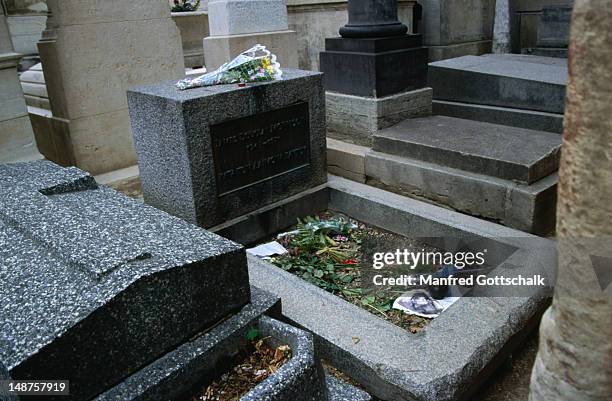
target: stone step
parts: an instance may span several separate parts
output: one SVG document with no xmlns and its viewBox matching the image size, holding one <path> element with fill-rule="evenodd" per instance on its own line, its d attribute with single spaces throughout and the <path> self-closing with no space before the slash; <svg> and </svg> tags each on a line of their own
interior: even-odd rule
<svg viewBox="0 0 612 401">
<path fill-rule="evenodd" d="M 366 171 L 368 178 L 368 183 L 400 194 L 427 200 L 469 215 L 487 219 L 523 231 L 539 235 L 547 235 L 555 228 L 557 174 L 552 174 L 530 185 L 524 184 L 476 173 L 456 169 L 411 158 L 398 156 L 373 151 L 366 154 Z"/>
<path fill-rule="evenodd" d="M 531 110 L 525 110 L 512 108 L 456 102 L 441 100 L 434 100 L 432 104 L 433 106 L 433 114 L 472 120 L 535 130 L 551 132 L 561 134 L 563 131 L 563 114 L 550 113 Z"/>
<path fill-rule="evenodd" d="M 562 139 L 560 135 L 551 133 L 443 116 L 432 116 L 421 118 L 409 119 L 389 128 L 380 131 L 374 136 L 373 150 L 379 152 L 418 160 L 460 170 L 482 174 L 488 176 L 529 184 L 539 180 L 553 173 L 558 169 L 561 143 Z"/>
<path fill-rule="evenodd" d="M 564 110 L 565 88 L 568 75 L 566 59 L 558 58 L 510 54 L 506 55 L 491 54 L 480 56 L 467 56 L 435 62 L 429 64 L 429 85 L 434 89 L 434 99 L 539 111 L 562 114 Z"/>
</svg>

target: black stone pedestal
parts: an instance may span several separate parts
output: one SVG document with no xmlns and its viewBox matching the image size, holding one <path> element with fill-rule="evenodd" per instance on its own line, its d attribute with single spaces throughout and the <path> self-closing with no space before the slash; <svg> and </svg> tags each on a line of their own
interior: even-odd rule
<svg viewBox="0 0 612 401">
<path fill-rule="evenodd" d="M 320 68 L 324 75 L 324 90 L 352 95 L 368 97 L 382 97 L 426 87 L 427 78 L 428 49 L 422 46 L 422 35 L 402 35 L 393 37 L 373 38 L 326 38 L 326 50 L 320 54 Z"/>
</svg>

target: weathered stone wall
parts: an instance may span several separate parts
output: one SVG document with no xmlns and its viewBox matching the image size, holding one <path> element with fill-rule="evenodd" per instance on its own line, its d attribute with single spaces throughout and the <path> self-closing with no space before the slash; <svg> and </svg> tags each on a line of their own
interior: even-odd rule
<svg viewBox="0 0 612 401">
<path fill-rule="evenodd" d="M 287 0 L 289 29 L 297 32 L 298 50 L 298 64 L 301 69 L 319 71 L 319 53 L 325 49 L 325 38 L 338 37 L 339 28 L 345 25 L 348 19 L 346 0 Z M 398 0 L 398 19 L 409 27 L 410 32 L 412 29 L 413 23 L 412 19 L 414 0 Z"/>
<path fill-rule="evenodd" d="M 47 7 L 46 0 L 4 0 L 7 7 L 7 21 L 11 35 L 12 40 L 16 51 L 26 56 L 36 55 L 38 53 L 36 45 L 45 27 L 47 17 Z"/>
<path fill-rule="evenodd" d="M 179 30 L 171 18 L 168 4 L 155 0 L 128 2 L 122 0 L 48 0 L 52 15 L 52 40 L 41 42 L 39 47 L 54 118 L 65 120 L 69 126 L 70 142 L 65 152 L 70 153 L 75 165 L 94 174 L 98 174 L 134 165 L 136 161 L 127 108 L 126 92 L 128 88 L 139 84 L 156 82 L 184 76 L 184 64 Z"/>
<path fill-rule="evenodd" d="M 557 233 L 559 240 L 559 273 L 553 303 L 543 318 L 540 330 L 540 346 L 531 381 L 531 401 L 602 401 L 612 399 L 612 287 L 608 280 L 600 280 L 606 275 L 611 278 L 609 259 L 604 270 L 594 270 L 592 254 L 611 258 L 612 212 L 612 105 L 609 98 L 612 91 L 612 71 L 609 67 L 612 62 L 612 0 L 575 0 L 569 59 L 570 63 L 563 151 L 560 171 Z"/>
<path fill-rule="evenodd" d="M 430 57 L 431 61 L 457 57 L 468 54 L 477 55 L 490 52 L 495 11 L 495 0 L 423 0 L 419 2 L 423 7 L 423 16 L 422 31 L 425 45 L 430 47 Z"/>
<path fill-rule="evenodd" d="M 179 13 L 172 13 L 172 17 L 180 31 L 185 62 L 185 67 L 200 67 L 204 65 L 203 38 L 207 37 L 210 33 L 208 19 L 208 15 L 206 11 L 195 11 L 197 12 Z"/>
<path fill-rule="evenodd" d="M 573 5 L 573 0 L 514 0 L 513 4 L 515 11 L 518 15 L 517 20 L 518 26 L 513 29 L 518 29 L 519 31 L 518 37 L 520 48 L 528 48 L 535 47 L 537 42 L 538 24 L 543 7 L 550 5 L 569 6 Z"/>
<path fill-rule="evenodd" d="M 17 73 L 17 65 L 22 55 L 15 53 L 6 22 L 4 10 L 0 7 L 0 163 L 36 159 L 40 158 L 34 138 L 30 121 L 28 117 L 24 97 Z"/>
</svg>

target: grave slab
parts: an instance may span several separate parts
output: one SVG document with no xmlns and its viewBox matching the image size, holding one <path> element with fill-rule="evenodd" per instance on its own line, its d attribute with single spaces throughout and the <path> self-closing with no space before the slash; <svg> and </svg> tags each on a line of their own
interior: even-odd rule
<svg viewBox="0 0 612 401">
<path fill-rule="evenodd" d="M 97 184 L 89 174 L 75 168 L 61 168 L 49 162 L 0 165 L 0 293 L 3 324 L 0 328 L 0 358 L 13 379 L 70 379 L 71 401 L 88 400 L 241 307 L 249 301 L 250 293 L 244 250 L 241 246 Z"/>
<path fill-rule="evenodd" d="M 441 100 L 532 110 L 563 114 L 565 95 L 565 87 L 568 75 L 567 70 L 567 60 L 558 58 L 508 54 L 490 54 L 482 56 L 467 56 L 435 62 L 429 64 L 429 85 L 434 89 L 434 99 Z"/>
<path fill-rule="evenodd" d="M 145 202 L 203 227 L 213 226 L 324 183 L 326 179 L 325 104 L 321 73 L 285 69 L 282 80 L 246 85 L 223 85 L 180 91 L 170 82 L 140 87 L 128 92 L 128 100 L 139 163 Z"/>
<path fill-rule="evenodd" d="M 562 138 L 556 134 L 540 131 L 530 130 L 444 116 L 433 116 L 405 120 L 374 135 L 373 151 L 420 160 L 466 171 L 479 173 L 489 176 L 530 184 L 555 172 L 558 168 Z"/>
</svg>

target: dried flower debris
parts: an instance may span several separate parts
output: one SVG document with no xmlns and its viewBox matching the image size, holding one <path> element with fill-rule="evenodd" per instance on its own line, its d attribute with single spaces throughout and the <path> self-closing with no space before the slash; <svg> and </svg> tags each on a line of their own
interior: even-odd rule
<svg viewBox="0 0 612 401">
<path fill-rule="evenodd" d="M 228 372 L 223 375 L 205 388 L 199 395 L 193 397 L 192 401 L 237 401 L 258 384 L 273 374 L 285 363 L 292 357 L 291 348 L 287 345 L 283 345 L 273 348 L 266 342 L 267 338 L 255 339 L 251 341 L 251 352 L 246 355 Z M 252 336 L 250 332 L 247 337 Z"/>
</svg>

